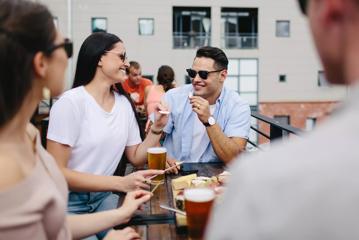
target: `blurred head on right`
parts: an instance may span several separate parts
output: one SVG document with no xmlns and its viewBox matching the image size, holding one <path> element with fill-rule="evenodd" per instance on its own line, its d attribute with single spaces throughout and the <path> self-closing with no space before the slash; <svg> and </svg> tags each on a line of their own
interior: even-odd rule
<svg viewBox="0 0 359 240">
<path fill-rule="evenodd" d="M 359 50 L 359 36 L 358 32 L 359 26 L 359 0 L 298 0 L 299 5 L 303 14 L 307 16 L 308 18 L 314 41 L 325 71 L 326 77 L 330 83 L 337 84 L 351 84 L 359 80 L 358 63 L 357 65 Z"/>
</svg>

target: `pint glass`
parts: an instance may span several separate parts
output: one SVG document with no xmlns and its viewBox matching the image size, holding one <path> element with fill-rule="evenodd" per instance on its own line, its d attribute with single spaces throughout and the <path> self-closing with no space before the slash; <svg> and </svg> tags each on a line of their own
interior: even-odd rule
<svg viewBox="0 0 359 240">
<path fill-rule="evenodd" d="M 155 169 L 164 170 L 166 165 L 166 152 L 167 152 L 166 148 L 162 147 L 154 147 L 152 148 L 148 148 L 147 152 L 148 158 L 148 165 L 149 169 Z M 156 182 L 165 180 L 164 179 L 164 174 L 160 174 L 162 175 L 159 175 L 152 179 Z"/>
<path fill-rule="evenodd" d="M 209 188 L 188 188 L 190 189 L 185 189 L 184 194 L 186 215 L 189 235 L 191 239 L 201 239 L 204 237 L 205 229 L 210 212 L 215 196 L 215 194 L 213 190 Z"/>
</svg>

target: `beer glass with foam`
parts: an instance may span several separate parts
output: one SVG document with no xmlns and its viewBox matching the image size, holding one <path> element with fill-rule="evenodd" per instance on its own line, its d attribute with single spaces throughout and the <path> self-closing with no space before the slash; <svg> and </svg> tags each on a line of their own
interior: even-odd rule
<svg viewBox="0 0 359 240">
<path fill-rule="evenodd" d="M 147 152 L 148 160 L 148 165 L 149 169 L 153 169 L 164 170 L 166 165 L 166 152 L 167 152 L 166 148 L 162 147 L 151 147 L 153 148 L 148 148 Z M 164 174 L 162 174 L 157 176 L 152 180 L 155 182 L 163 181 L 164 179 Z"/>
<path fill-rule="evenodd" d="M 205 229 L 210 212 L 215 196 L 215 194 L 213 190 L 209 188 L 190 188 L 184 190 L 184 194 L 186 215 L 189 234 L 191 239 L 201 239 L 204 237 Z"/>
</svg>

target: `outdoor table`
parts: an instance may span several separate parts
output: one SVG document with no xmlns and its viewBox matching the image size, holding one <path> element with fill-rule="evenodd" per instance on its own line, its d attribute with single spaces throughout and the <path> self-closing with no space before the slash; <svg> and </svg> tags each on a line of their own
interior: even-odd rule
<svg viewBox="0 0 359 240">
<path fill-rule="evenodd" d="M 136 229 L 136 231 L 140 233 L 143 239 L 188 239 L 186 228 L 176 228 L 176 219 L 174 213 L 159 207 L 162 204 L 175 208 L 174 204 L 171 184 L 171 180 L 178 177 L 180 175 L 166 175 L 165 181 L 155 190 L 154 195 L 148 203 L 146 203 L 143 210 L 137 212 L 128 223 L 117 227 L 118 228 L 122 228 L 126 226 L 130 226 Z M 197 175 L 200 176 L 207 176 L 209 177 L 220 174 L 224 169 L 224 164 L 220 163 L 187 163 L 182 165 L 186 170 L 198 170 Z M 128 164 L 126 168 L 126 175 L 134 171 L 132 166 Z"/>
</svg>

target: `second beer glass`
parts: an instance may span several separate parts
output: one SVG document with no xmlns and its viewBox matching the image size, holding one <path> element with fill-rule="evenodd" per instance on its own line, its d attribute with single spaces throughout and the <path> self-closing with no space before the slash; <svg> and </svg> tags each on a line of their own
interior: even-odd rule
<svg viewBox="0 0 359 240">
<path fill-rule="evenodd" d="M 148 158 L 148 168 L 151 169 L 155 169 L 164 170 L 166 165 L 166 152 L 167 152 L 166 148 L 162 147 L 154 147 L 152 148 L 148 148 L 147 152 Z M 152 180 L 155 182 L 163 181 L 164 179 L 164 174 L 162 174 L 157 176 Z"/>
<path fill-rule="evenodd" d="M 213 190 L 209 188 L 190 188 L 184 190 L 184 194 L 186 215 L 189 234 L 191 239 L 203 239 L 207 222 L 209 215 L 215 196 L 215 194 Z"/>
</svg>

